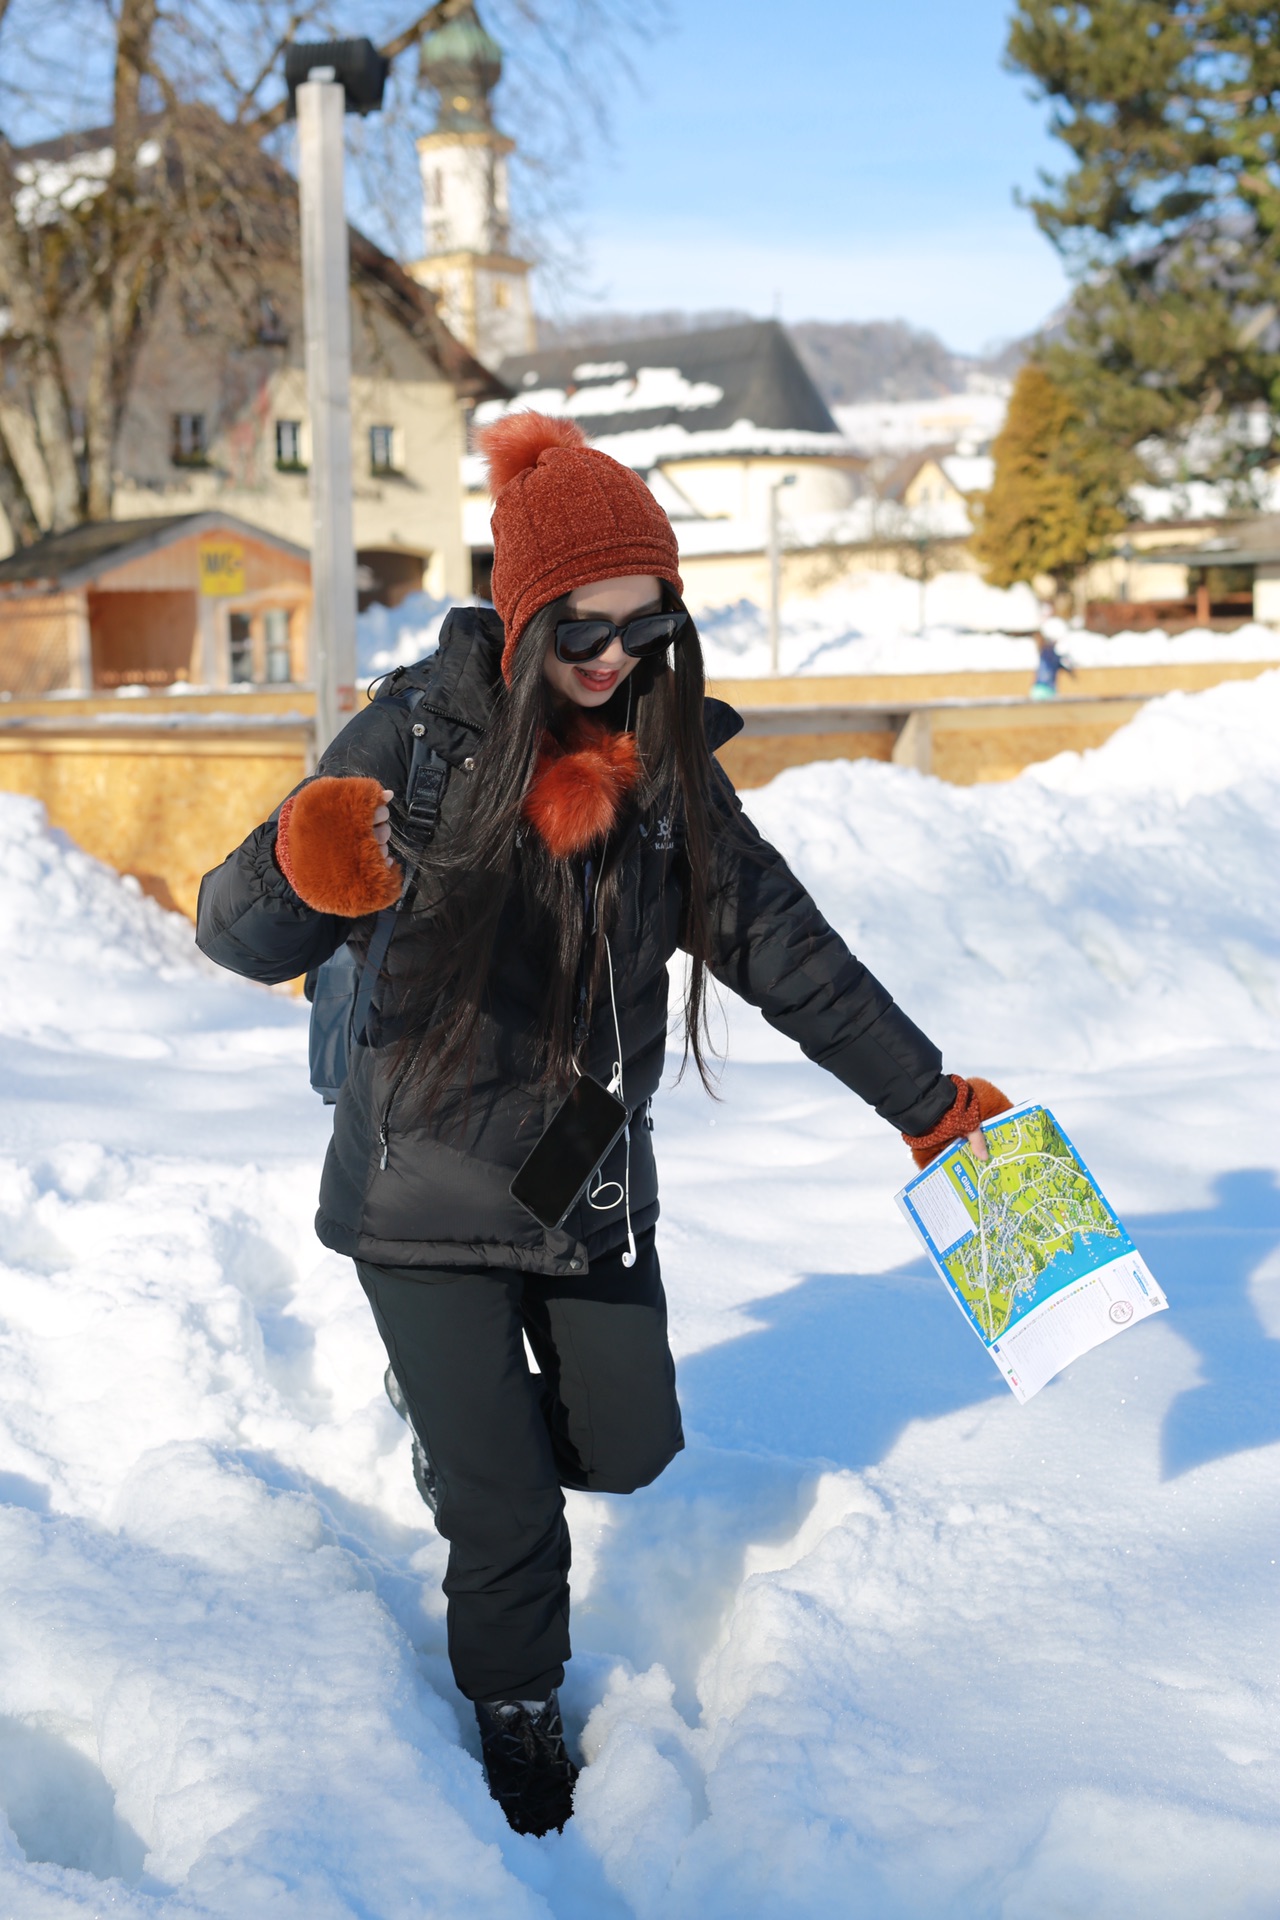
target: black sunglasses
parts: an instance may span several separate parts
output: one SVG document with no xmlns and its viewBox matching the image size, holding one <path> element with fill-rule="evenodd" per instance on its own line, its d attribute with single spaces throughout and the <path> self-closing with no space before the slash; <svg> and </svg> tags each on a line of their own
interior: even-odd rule
<svg viewBox="0 0 1280 1920">
<path fill-rule="evenodd" d="M 636 617 L 622 626 L 602 617 L 563 621 L 556 625 L 554 646 L 556 657 L 566 664 L 582 665 L 602 655 L 616 639 L 620 639 L 625 653 L 634 658 L 652 657 L 663 652 L 686 626 L 688 616 L 684 609 Z"/>
</svg>

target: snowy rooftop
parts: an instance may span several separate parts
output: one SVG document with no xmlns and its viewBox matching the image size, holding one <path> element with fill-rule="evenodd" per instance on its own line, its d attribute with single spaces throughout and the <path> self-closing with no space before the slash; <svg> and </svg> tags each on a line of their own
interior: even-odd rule
<svg viewBox="0 0 1280 1920">
<path fill-rule="evenodd" d="M 681 420 L 702 430 L 722 429 L 747 418 L 760 427 L 834 433 L 837 426 L 780 322 L 755 321 L 724 327 L 588 347 L 553 348 L 505 359 L 500 374 L 527 405 L 536 393 L 544 410 L 549 396 L 559 395 L 562 409 L 590 426 L 592 435 Z"/>
<path fill-rule="evenodd" d="M 516 394 L 513 402 L 488 401 L 476 410 L 480 425 L 511 409 L 533 410 L 575 418 L 595 443 L 635 469 L 646 471 L 658 460 L 755 453 L 829 453 L 848 458 L 859 450 L 841 432 L 780 323 L 764 321 L 589 347 L 555 348 L 505 359 L 499 373 Z"/>
</svg>

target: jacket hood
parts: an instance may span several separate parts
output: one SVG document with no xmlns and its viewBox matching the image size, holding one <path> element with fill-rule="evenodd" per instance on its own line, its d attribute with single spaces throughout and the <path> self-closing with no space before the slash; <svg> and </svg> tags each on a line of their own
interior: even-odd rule
<svg viewBox="0 0 1280 1920">
<path fill-rule="evenodd" d="M 443 624 L 436 653 L 424 663 L 429 675 L 433 705 L 480 730 L 487 726 L 501 684 L 500 665 L 505 638 L 502 620 L 491 607 L 455 607 L 448 613 Z"/>
</svg>

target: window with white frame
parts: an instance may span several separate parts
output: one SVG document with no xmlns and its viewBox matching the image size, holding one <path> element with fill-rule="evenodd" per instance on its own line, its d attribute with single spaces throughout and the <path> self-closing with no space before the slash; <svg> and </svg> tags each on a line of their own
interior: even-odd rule
<svg viewBox="0 0 1280 1920">
<path fill-rule="evenodd" d="M 397 437 L 395 428 L 389 425 L 372 425 L 369 430 L 370 468 L 374 474 L 390 474 L 399 471 L 396 441 Z"/>
<path fill-rule="evenodd" d="M 286 470 L 303 470 L 306 465 L 303 448 L 303 436 L 302 421 L 280 419 L 275 422 L 276 467 Z"/>
<path fill-rule="evenodd" d="M 172 417 L 171 457 L 173 465 L 186 466 L 207 464 L 208 443 L 206 415 L 195 412 L 177 412 Z"/>
</svg>

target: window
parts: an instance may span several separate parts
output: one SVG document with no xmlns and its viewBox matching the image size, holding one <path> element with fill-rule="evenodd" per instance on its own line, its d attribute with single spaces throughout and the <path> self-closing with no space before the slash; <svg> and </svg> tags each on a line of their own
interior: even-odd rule
<svg viewBox="0 0 1280 1920">
<path fill-rule="evenodd" d="M 228 676 L 231 684 L 253 682 L 253 645 L 251 621 L 249 615 L 232 612 L 229 617 L 229 651 Z"/>
<path fill-rule="evenodd" d="M 493 304 L 496 309 L 506 309 L 510 303 L 510 289 L 508 283 L 500 280 L 495 283 L 493 291 Z"/>
<path fill-rule="evenodd" d="M 287 684 L 292 678 L 290 639 L 290 618 L 288 609 L 274 608 L 266 610 L 264 617 L 266 679 L 269 684 Z"/>
<path fill-rule="evenodd" d="M 302 422 L 293 420 L 277 420 L 275 425 L 276 465 L 278 469 L 290 471 L 305 471 L 306 465 L 303 454 L 302 435 Z"/>
<path fill-rule="evenodd" d="M 173 464 L 180 466 L 202 466 L 207 464 L 208 448 L 206 417 L 203 413 L 179 412 L 172 416 L 172 435 L 171 458 Z"/>
<path fill-rule="evenodd" d="M 369 428 L 371 471 L 376 474 L 389 474 L 397 471 L 395 439 L 395 429 L 388 425 L 374 425 Z"/>
<path fill-rule="evenodd" d="M 258 337 L 259 343 L 265 345 L 287 345 L 288 333 L 281 316 L 272 299 L 266 295 L 261 295 L 259 303 L 259 314 Z"/>
</svg>

